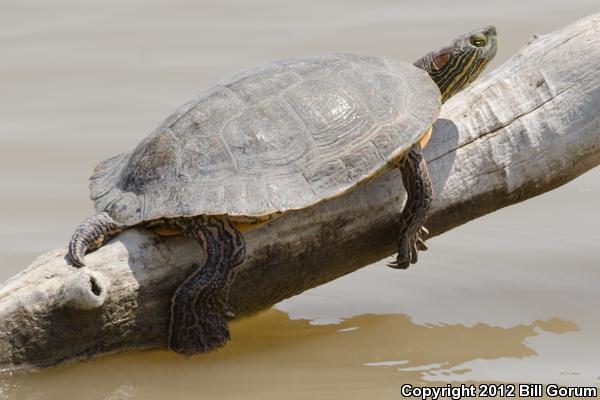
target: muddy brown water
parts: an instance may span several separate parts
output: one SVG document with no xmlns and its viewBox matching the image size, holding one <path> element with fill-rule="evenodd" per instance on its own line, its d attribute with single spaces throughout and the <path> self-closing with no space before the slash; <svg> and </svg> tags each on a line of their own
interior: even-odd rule
<svg viewBox="0 0 600 400">
<path fill-rule="evenodd" d="M 0 378 L 0 398 L 15 399 L 307 399 L 398 399 L 403 383 L 419 385 L 473 382 L 528 382 L 585 385 L 600 385 L 600 267 L 600 169 L 596 169 L 558 190 L 479 219 L 430 241 L 430 251 L 422 256 L 418 265 L 403 273 L 384 267 L 384 261 L 285 301 L 259 315 L 233 324 L 233 340 L 226 348 L 207 356 L 184 358 L 162 351 L 137 352 L 105 357 L 93 361 Z M 25 267 L 38 253 L 66 245 L 74 226 L 92 212 L 86 180 L 96 162 L 134 146 L 175 108 L 217 80 L 243 68 L 277 58 L 344 52 L 384 55 L 410 61 L 442 45 L 456 35 L 487 24 L 497 25 L 501 46 L 492 68 L 507 60 L 535 33 L 546 33 L 598 10 L 598 0 L 500 1 L 291 1 L 106 1 L 100 2 L 21 0 L 4 0 L 0 6 L 0 222 L 0 279 L 5 280 Z"/>
</svg>

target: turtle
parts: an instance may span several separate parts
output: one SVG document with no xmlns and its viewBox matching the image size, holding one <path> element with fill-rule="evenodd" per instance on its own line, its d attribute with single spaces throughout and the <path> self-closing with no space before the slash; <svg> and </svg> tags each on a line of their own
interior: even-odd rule
<svg viewBox="0 0 600 400">
<path fill-rule="evenodd" d="M 194 270 L 172 295 L 167 343 L 170 350 L 187 355 L 207 352 L 223 346 L 230 338 L 228 322 L 235 316 L 228 305 L 230 286 L 246 261 L 245 231 L 260 227 L 288 212 L 306 208 L 357 189 L 388 169 L 399 168 L 408 198 L 398 220 L 398 255 L 390 267 L 404 269 L 416 262 L 418 250 L 426 250 L 424 223 L 433 198 L 432 185 L 422 151 L 428 140 L 442 103 L 476 79 L 497 52 L 496 28 L 489 26 L 460 36 L 442 49 L 428 53 L 413 64 L 383 57 L 343 54 L 277 60 L 242 72 L 221 81 L 181 107 L 132 150 L 103 161 L 95 169 L 90 179 L 91 196 L 97 213 L 77 226 L 68 246 L 69 259 L 74 267 L 84 267 L 84 254 L 102 246 L 108 239 L 131 227 L 145 227 L 161 235 L 183 234 L 195 239 L 201 246 L 204 253 Z"/>
</svg>

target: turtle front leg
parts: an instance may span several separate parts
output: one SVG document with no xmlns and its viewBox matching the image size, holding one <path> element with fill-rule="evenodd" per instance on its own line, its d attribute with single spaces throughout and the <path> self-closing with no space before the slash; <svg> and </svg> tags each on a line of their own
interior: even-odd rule
<svg viewBox="0 0 600 400">
<path fill-rule="evenodd" d="M 168 220 L 168 224 L 197 240 L 204 249 L 206 256 L 204 263 L 191 274 L 175 291 L 171 304 L 171 316 L 168 337 L 168 347 L 175 352 L 190 355 L 210 351 L 222 346 L 230 339 L 228 320 L 234 317 L 228 306 L 230 287 L 237 272 L 237 267 L 245 261 L 245 240 L 233 222 L 226 219 L 208 216 Z"/>
<path fill-rule="evenodd" d="M 406 269 L 412 263 L 416 263 L 418 259 L 418 251 L 428 249 L 423 240 L 429 233 L 423 225 L 426 220 L 433 197 L 432 183 L 428 173 L 426 163 L 422 155 L 420 144 L 416 144 L 398 166 L 402 174 L 403 183 L 407 193 L 407 201 L 398 221 L 401 227 L 398 243 L 398 254 L 396 260 L 387 265 L 393 268 Z"/>
</svg>

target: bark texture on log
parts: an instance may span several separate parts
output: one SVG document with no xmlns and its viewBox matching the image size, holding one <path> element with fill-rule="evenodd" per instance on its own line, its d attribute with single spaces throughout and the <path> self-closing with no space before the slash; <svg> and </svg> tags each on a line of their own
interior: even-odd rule
<svg viewBox="0 0 600 400">
<path fill-rule="evenodd" d="M 559 31 L 533 40 L 509 61 L 445 104 L 426 153 L 436 195 L 428 226 L 434 236 L 485 214 L 560 186 L 600 163 L 600 14 L 579 21 Z M 8 369 L 31 366 L 43 366 L 120 351 L 165 346 L 170 299 L 174 289 L 189 274 L 201 251 L 197 243 L 182 237 L 160 238 L 145 230 L 131 229 L 118 236 L 102 248 L 86 257 L 87 267 L 76 270 L 65 261 L 66 249 L 52 251 L 39 257 L 24 271 L 0 286 L 0 368 Z M 305 210 L 291 212 L 258 229 L 246 233 L 248 260 L 232 287 L 232 308 L 239 318 L 270 306 L 281 300 L 346 274 L 394 253 L 397 227 L 394 221 L 401 211 L 405 194 L 398 171 L 390 171 L 355 192 Z"/>
</svg>

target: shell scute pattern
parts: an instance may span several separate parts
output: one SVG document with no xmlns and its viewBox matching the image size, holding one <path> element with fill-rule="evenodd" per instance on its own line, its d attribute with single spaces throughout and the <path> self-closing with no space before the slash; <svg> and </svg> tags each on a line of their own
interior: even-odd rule
<svg viewBox="0 0 600 400">
<path fill-rule="evenodd" d="M 327 162 L 317 165 L 315 169 L 306 173 L 305 176 L 311 186 L 312 191 L 321 198 L 327 198 L 333 196 L 339 189 L 339 187 L 345 187 L 353 182 L 349 172 L 344 163 L 340 158 L 335 158 Z"/>
<path fill-rule="evenodd" d="M 422 111 L 423 110 L 429 110 L 431 99 L 440 96 L 439 89 L 436 85 L 423 85 L 421 81 L 412 79 L 404 79 L 403 82 L 404 87 L 403 92 L 407 97 L 407 104 L 402 109 L 404 114 L 411 115 L 418 120 L 426 122 L 429 121 L 430 114 Z M 395 60 L 385 59 L 389 69 L 395 76 L 404 77 L 405 63 Z"/>
<path fill-rule="evenodd" d="M 376 100 L 369 102 L 371 113 L 384 125 L 392 124 L 403 114 L 398 110 L 406 110 L 412 99 L 412 94 L 405 90 L 407 83 L 402 79 L 389 73 L 379 72 L 363 76 L 364 81 L 370 86 L 377 95 L 374 96 Z"/>
<path fill-rule="evenodd" d="M 145 204 L 144 205 L 145 196 L 129 192 L 122 192 L 115 198 L 106 205 L 104 209 L 111 215 L 118 216 L 120 222 L 132 225 L 143 219 Z M 159 201 L 156 197 L 154 200 Z"/>
<path fill-rule="evenodd" d="M 250 105 L 259 104 L 272 99 L 286 89 L 300 82 L 302 78 L 291 70 L 282 66 L 275 64 L 270 64 L 265 67 L 256 69 L 251 73 L 247 73 L 230 82 L 221 83 L 234 93 L 244 102 Z"/>
<path fill-rule="evenodd" d="M 340 54 L 336 54 L 336 56 L 349 62 L 353 65 L 355 69 L 366 71 L 383 71 L 387 70 L 388 66 L 385 58 L 374 56 L 367 56 L 351 54 L 342 53 Z M 403 63 L 405 68 L 407 63 Z"/>
<path fill-rule="evenodd" d="M 365 97 L 369 99 L 368 103 L 364 101 L 361 102 L 368 110 L 372 117 L 376 120 L 378 124 L 383 125 L 394 119 L 394 117 L 398 115 L 398 108 L 394 108 L 393 105 L 381 98 L 378 94 L 374 87 L 367 82 L 362 74 L 354 70 L 350 70 L 346 71 L 342 71 L 338 76 L 343 80 L 346 90 L 356 93 L 360 93 L 360 97 Z"/>
<path fill-rule="evenodd" d="M 378 169 L 377 167 L 383 162 L 385 161 L 372 141 L 367 141 L 352 151 L 340 157 L 344 163 L 349 173 L 351 180 L 355 181 L 368 178 L 374 175 Z"/>
<path fill-rule="evenodd" d="M 123 171 L 119 185 L 125 192 L 142 193 L 147 192 L 146 188 L 157 185 L 162 187 L 164 182 L 175 180 L 180 149 L 170 130 L 166 129 L 160 129 L 149 136 L 133 150 Z"/>
<path fill-rule="evenodd" d="M 312 80 L 304 82 L 293 90 L 285 94 L 284 98 L 303 122 L 320 151 L 326 154 L 337 151 L 352 142 L 363 137 L 378 124 L 362 104 L 357 95 L 350 90 L 346 90 L 337 80 Z"/>
<path fill-rule="evenodd" d="M 123 153 L 105 160 L 96 166 L 92 175 L 90 178 L 90 196 L 93 201 L 104 197 L 115 188 L 115 183 L 121 170 L 120 166 L 127 160 L 129 153 Z"/>
<path fill-rule="evenodd" d="M 388 166 L 394 157 L 399 157 L 417 141 L 437 117 L 440 106 L 440 92 L 425 72 L 405 63 L 394 63 L 382 58 L 346 55 L 279 61 L 243 72 L 218 84 L 182 107 L 130 153 L 118 156 L 99 164 L 90 184 L 97 211 L 108 210 L 114 219 L 132 224 L 147 220 L 178 216 L 228 214 L 232 216 L 263 217 L 289 210 L 303 208 L 345 192 L 368 180 Z"/>
<path fill-rule="evenodd" d="M 173 217 L 178 216 L 186 216 L 207 214 L 208 215 L 216 215 L 227 214 L 227 205 L 225 201 L 225 188 L 222 182 L 218 181 L 214 182 L 197 183 L 181 186 L 179 194 L 183 204 L 175 203 L 177 207 L 166 207 L 166 211 L 163 203 L 163 212 L 166 212 L 165 216 Z M 154 219 L 149 217 L 146 219 Z"/>
<path fill-rule="evenodd" d="M 302 59 L 294 59 L 284 60 L 280 62 L 280 65 L 292 71 L 303 78 L 305 80 L 326 79 L 337 76 L 340 72 L 353 69 L 353 65 L 348 61 L 340 57 L 332 56 L 320 56 L 322 57 L 317 57 Z"/>
<path fill-rule="evenodd" d="M 213 180 L 224 180 L 235 175 L 237 170 L 236 165 L 230 152 L 222 137 L 217 135 L 210 136 L 194 136 L 185 138 L 181 143 L 179 152 L 180 160 L 177 172 L 177 179 L 182 183 L 191 183 L 200 179 Z"/>
<path fill-rule="evenodd" d="M 249 181 L 241 181 L 233 183 L 225 183 L 224 188 L 224 195 L 225 207 L 229 212 L 234 213 L 239 213 L 243 211 L 245 206 L 251 202 L 251 199 L 248 192 Z"/>
<path fill-rule="evenodd" d="M 267 181 L 265 185 L 267 197 L 269 202 L 274 209 L 280 211 L 303 208 L 307 204 L 314 204 L 322 199 L 315 193 L 308 180 L 303 176 L 290 175 L 286 176 L 284 175 L 273 178 Z M 264 214 L 253 214 L 255 215 L 266 215 Z"/>
<path fill-rule="evenodd" d="M 371 140 L 383 160 L 391 160 L 398 149 L 407 140 L 411 138 L 408 133 L 408 129 L 412 126 L 411 121 L 397 121 L 396 125 L 382 127 L 378 132 L 378 134 L 373 136 Z"/>
<path fill-rule="evenodd" d="M 289 110 L 280 101 L 270 101 L 255 107 L 249 108 L 239 117 L 229 122 L 223 132 L 223 136 L 238 165 L 238 170 L 242 173 L 250 175 L 262 175 L 268 173 L 268 169 L 284 167 L 288 173 L 299 172 L 295 167 L 307 162 L 308 158 L 314 157 L 314 146 L 303 133 L 304 127 L 301 122 L 290 116 Z"/>
<path fill-rule="evenodd" d="M 237 97 L 226 88 L 218 86 L 209 91 L 204 95 L 199 97 L 194 105 L 178 119 L 170 124 L 171 129 L 177 138 L 186 138 L 198 136 L 203 136 L 220 135 L 226 123 L 242 113 L 244 109 L 244 104 L 239 101 Z"/>
</svg>

